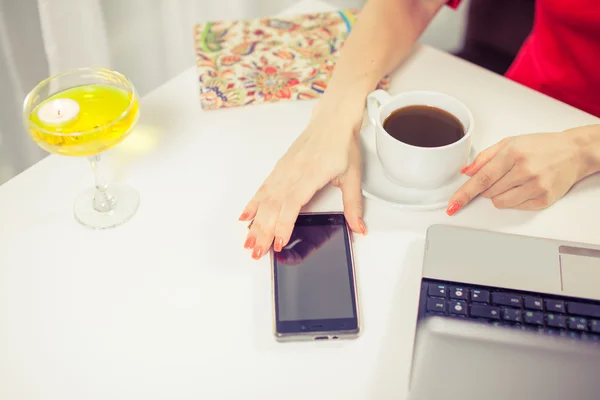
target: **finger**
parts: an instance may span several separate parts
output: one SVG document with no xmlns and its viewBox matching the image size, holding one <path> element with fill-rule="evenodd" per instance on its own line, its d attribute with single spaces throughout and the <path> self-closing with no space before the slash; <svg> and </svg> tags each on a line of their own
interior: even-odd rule
<svg viewBox="0 0 600 400">
<path fill-rule="evenodd" d="M 277 252 L 287 245 L 293 232 L 294 226 L 302 207 L 308 203 L 316 191 L 310 187 L 305 185 L 296 185 L 295 189 L 289 193 L 286 201 L 282 204 L 275 228 L 274 250 Z"/>
<path fill-rule="evenodd" d="M 265 197 L 261 202 L 249 232 L 247 241 L 254 239 L 254 243 L 252 255 L 253 258 L 258 260 L 265 254 L 270 247 L 273 241 L 275 227 L 281 208 L 281 203 L 275 199 L 267 197 Z"/>
<path fill-rule="evenodd" d="M 255 217 L 257 211 L 259 206 L 259 202 L 253 199 L 246 205 L 242 213 L 237 220 L 242 221 L 248 221 Z"/>
<path fill-rule="evenodd" d="M 489 188 L 507 173 L 515 163 L 511 158 L 501 155 L 494 158 L 486 164 L 454 193 L 450 199 L 448 205 L 446 212 L 448 215 L 452 215 L 468 204 L 475 197 Z"/>
<path fill-rule="evenodd" d="M 264 196 L 266 186 L 265 182 L 258 190 L 251 200 L 248 202 L 239 218 L 240 221 L 248 221 L 254 218 L 258 210 L 261 200 Z"/>
<path fill-rule="evenodd" d="M 354 168 L 349 170 L 340 185 L 342 192 L 342 197 L 344 209 L 344 214 L 350 228 L 356 233 L 366 235 L 367 231 L 362 217 L 363 213 L 363 201 L 361 189 L 361 176 L 359 168 Z"/>
<path fill-rule="evenodd" d="M 504 208 L 514 208 L 529 200 L 534 199 L 544 194 L 544 191 L 540 187 L 536 180 L 529 180 L 522 185 L 515 187 L 496 196 L 492 197 L 492 201 L 495 207 L 503 209 Z"/>
<path fill-rule="evenodd" d="M 522 203 L 517 206 L 513 207 L 514 209 L 525 210 L 540 210 L 547 207 L 552 203 L 544 196 L 539 196 L 539 197 L 528 200 Z"/>
<path fill-rule="evenodd" d="M 298 201 L 291 200 L 284 203 L 281 208 L 274 232 L 275 236 L 273 248 L 275 252 L 279 252 L 289 243 L 294 227 L 294 225 L 301 210 L 301 205 Z"/>
<path fill-rule="evenodd" d="M 489 147 L 478 154 L 471 164 L 462 169 L 460 172 L 468 176 L 472 176 L 476 173 L 485 165 L 493 159 L 506 145 L 509 140 L 505 139 Z"/>
<path fill-rule="evenodd" d="M 493 198 L 498 196 L 505 192 L 518 187 L 527 183 L 530 178 L 522 173 L 515 167 L 514 167 L 488 189 L 481 194 L 482 197 L 489 198 Z"/>
</svg>

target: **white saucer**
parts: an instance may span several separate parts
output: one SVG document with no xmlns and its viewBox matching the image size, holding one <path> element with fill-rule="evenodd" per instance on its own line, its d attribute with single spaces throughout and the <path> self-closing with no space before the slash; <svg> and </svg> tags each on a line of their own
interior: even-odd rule
<svg viewBox="0 0 600 400">
<path fill-rule="evenodd" d="M 425 211 L 446 208 L 449 198 L 461 185 L 467 181 L 468 177 L 461 175 L 445 186 L 437 189 L 427 190 L 403 187 L 389 180 L 384 173 L 383 168 L 376 153 L 375 138 L 372 125 L 368 125 L 362 129 L 360 137 L 362 150 L 362 192 L 365 197 L 384 202 L 391 206 L 408 210 Z M 474 159 L 476 152 L 472 147 L 468 163 Z"/>
</svg>

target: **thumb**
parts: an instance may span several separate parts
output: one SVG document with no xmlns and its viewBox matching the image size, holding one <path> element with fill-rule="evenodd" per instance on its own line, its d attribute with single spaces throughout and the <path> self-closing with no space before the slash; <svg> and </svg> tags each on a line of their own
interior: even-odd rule
<svg viewBox="0 0 600 400">
<path fill-rule="evenodd" d="M 362 219 L 363 211 L 363 200 L 361 190 L 361 177 L 360 168 L 350 168 L 346 174 L 340 185 L 342 195 L 345 217 L 349 225 L 353 232 L 365 235 L 367 233 L 366 228 Z"/>
<path fill-rule="evenodd" d="M 461 170 L 461 173 L 471 177 L 475 174 L 491 160 L 506 146 L 508 142 L 507 138 L 489 147 L 478 154 L 475 158 L 472 163 Z"/>
</svg>

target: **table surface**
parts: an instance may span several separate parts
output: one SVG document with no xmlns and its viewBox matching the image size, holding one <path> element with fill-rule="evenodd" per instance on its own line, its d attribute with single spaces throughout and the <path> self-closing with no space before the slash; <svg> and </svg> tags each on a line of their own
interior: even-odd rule
<svg viewBox="0 0 600 400">
<path fill-rule="evenodd" d="M 141 120 L 134 134 L 108 156 L 105 165 L 112 180 L 130 183 L 141 193 L 141 206 L 133 220 L 115 230 L 90 231 L 74 221 L 72 207 L 76 195 L 93 182 L 86 160 L 51 156 L 0 187 L 0 398 L 7 399 L 290 399 L 373 399 L 402 398 L 406 393 L 414 333 L 423 242 L 426 228 L 433 223 L 445 223 L 554 238 L 599 243 L 600 175 L 581 181 L 562 201 L 541 212 L 496 210 L 487 199 L 479 199 L 451 219 L 441 210 L 414 214 L 366 200 L 365 220 L 370 232 L 367 237 L 355 237 L 355 254 L 364 327 L 361 337 L 353 341 L 278 344 L 272 336 L 269 258 L 254 262 L 242 247 L 246 228 L 236 220 L 243 207 L 275 163 L 307 123 L 314 102 L 292 102 L 206 112 L 200 111 L 195 70 L 191 68 L 143 98 Z M 433 89 L 455 95 L 470 107 L 476 119 L 474 142 L 479 150 L 509 135 L 560 130 L 600 120 L 442 52 L 422 46 L 396 74 L 390 92 L 417 89 Z M 340 192 L 328 187 L 318 194 L 306 209 L 323 211 L 342 209 Z M 328 9 L 324 3 L 302 2 L 289 13 Z"/>
</svg>

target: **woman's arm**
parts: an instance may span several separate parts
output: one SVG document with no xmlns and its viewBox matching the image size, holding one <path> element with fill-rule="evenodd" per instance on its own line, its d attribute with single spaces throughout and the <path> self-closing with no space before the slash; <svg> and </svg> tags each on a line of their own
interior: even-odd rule
<svg viewBox="0 0 600 400">
<path fill-rule="evenodd" d="M 408 55 L 417 39 L 434 15 L 449 0 L 368 0 L 342 50 L 327 89 L 314 110 L 308 125 L 282 158 L 244 209 L 240 220 L 254 220 L 244 246 L 252 251 L 252 256 L 256 259 L 261 258 L 274 242 L 274 250 L 279 253 L 289 241 L 298 214 L 318 190 L 331 182 L 341 189 L 345 215 L 349 225 L 354 232 L 366 234 L 366 228 L 362 219 L 362 206 L 360 148 L 357 135 L 363 116 L 366 95 L 374 89 L 381 78 L 392 70 Z"/>
<path fill-rule="evenodd" d="M 407 57 L 418 38 L 438 11 L 449 0 L 368 0 L 342 50 L 326 92 L 319 102 L 317 110 L 324 109 L 328 112 L 342 110 L 358 119 L 362 117 L 365 98 L 374 89 L 381 78 L 390 72 Z"/>
</svg>

